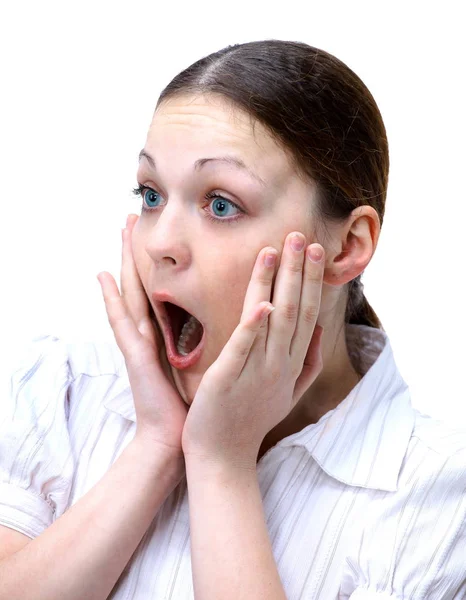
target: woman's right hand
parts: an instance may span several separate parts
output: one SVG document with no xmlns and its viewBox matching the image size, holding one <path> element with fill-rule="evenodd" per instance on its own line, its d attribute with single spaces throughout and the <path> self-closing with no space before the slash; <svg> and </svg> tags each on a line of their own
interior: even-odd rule
<svg viewBox="0 0 466 600">
<path fill-rule="evenodd" d="M 107 272 L 100 272 L 97 277 L 101 286 L 109 322 L 112 328 L 117 343 L 124 357 L 133 395 L 137 422 L 135 437 L 143 441 L 151 447 L 156 446 L 180 459 L 183 457 L 181 440 L 188 409 L 177 390 L 165 352 L 164 340 L 155 319 L 152 319 L 153 312 L 137 271 L 132 252 L 132 231 L 138 219 L 138 215 L 128 215 L 126 228 L 122 232 L 122 261 L 120 285 L 121 296 L 113 276 Z"/>
</svg>

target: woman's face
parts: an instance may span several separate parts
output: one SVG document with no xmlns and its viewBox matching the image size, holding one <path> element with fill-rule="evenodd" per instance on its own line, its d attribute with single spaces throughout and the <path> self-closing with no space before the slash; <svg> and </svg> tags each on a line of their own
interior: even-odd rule
<svg viewBox="0 0 466 600">
<path fill-rule="evenodd" d="M 141 156 L 137 177 L 138 183 L 154 190 L 144 192 L 150 212 L 142 212 L 133 232 L 133 252 L 140 278 L 159 322 L 160 314 L 157 303 L 152 297 L 153 292 L 169 294 L 204 325 L 205 339 L 202 353 L 196 363 L 183 369 L 170 368 L 185 403 L 191 404 L 204 373 L 216 359 L 240 321 L 245 295 L 258 253 L 265 245 L 277 248 L 280 258 L 286 235 L 293 231 L 303 232 L 309 245 L 311 227 L 310 212 L 313 190 L 295 175 L 286 155 L 257 122 L 253 132 L 249 116 L 232 108 L 219 98 L 190 96 L 173 100 L 160 106 L 154 115 L 143 151 L 152 158 Z M 225 161 L 210 161 L 194 166 L 201 159 L 227 156 L 242 160 L 247 169 Z M 204 198 L 212 192 L 216 193 L 213 198 Z"/>
</svg>

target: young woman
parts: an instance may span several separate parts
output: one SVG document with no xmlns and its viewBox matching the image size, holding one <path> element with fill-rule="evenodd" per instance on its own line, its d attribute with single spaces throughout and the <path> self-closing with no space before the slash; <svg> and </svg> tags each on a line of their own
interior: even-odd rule
<svg viewBox="0 0 466 600">
<path fill-rule="evenodd" d="M 389 168 L 387 136 L 377 105 L 362 81 L 339 59 L 303 43 L 270 40 L 234 45 L 201 59 L 174 78 L 159 98 L 140 159 L 135 193 L 141 195 L 142 214 L 130 215 L 122 235 L 121 294 L 113 277 L 105 272 L 98 275 L 116 344 L 68 344 L 53 336 L 35 339 L 20 368 L 13 374 L 11 399 L 1 405 L 0 468 L 0 599 L 76 599 L 239 600 L 381 599 L 441 600 L 466 598 L 466 435 L 412 409 L 408 387 L 398 372 L 387 334 L 365 298 L 360 278 L 375 252 L 383 220 Z"/>
</svg>

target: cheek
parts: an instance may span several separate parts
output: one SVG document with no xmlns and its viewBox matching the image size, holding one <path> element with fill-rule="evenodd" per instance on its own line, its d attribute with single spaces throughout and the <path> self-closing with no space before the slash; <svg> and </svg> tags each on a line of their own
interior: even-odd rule
<svg viewBox="0 0 466 600">
<path fill-rule="evenodd" d="M 210 261 L 206 271 L 205 281 L 209 281 L 209 285 L 205 292 L 209 300 L 209 304 L 212 316 L 215 315 L 216 332 L 219 344 L 225 342 L 231 335 L 241 318 L 246 293 L 251 280 L 251 276 L 257 255 L 252 251 L 242 252 L 235 255 L 226 256 L 221 259 Z"/>
<path fill-rule="evenodd" d="M 243 299 L 250 281 L 256 257 L 250 253 L 240 252 L 236 253 L 233 247 L 230 252 L 222 255 L 213 256 L 211 261 L 205 265 L 205 281 L 209 281 L 209 296 L 213 298 L 221 298 L 228 300 L 228 305 L 236 304 L 238 298 Z"/>
</svg>

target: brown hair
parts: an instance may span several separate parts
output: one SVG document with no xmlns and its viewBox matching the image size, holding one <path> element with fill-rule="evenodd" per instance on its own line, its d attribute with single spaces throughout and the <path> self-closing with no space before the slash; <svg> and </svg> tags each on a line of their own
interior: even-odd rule
<svg viewBox="0 0 466 600">
<path fill-rule="evenodd" d="M 327 52 L 300 42 L 279 40 L 265 40 L 232 45 L 202 58 L 178 74 L 161 92 L 156 109 L 164 101 L 178 95 L 193 94 L 218 94 L 262 124 L 288 154 L 298 174 L 315 182 L 318 191 L 313 213 L 316 226 L 326 238 L 326 222 L 343 223 L 355 208 L 368 204 L 376 210 L 382 226 L 388 182 L 389 161 L 387 137 L 381 114 L 373 97 L 359 77 L 341 61 Z M 345 322 L 383 329 L 381 322 L 364 295 L 361 274 L 348 283 L 348 297 Z"/>
</svg>

